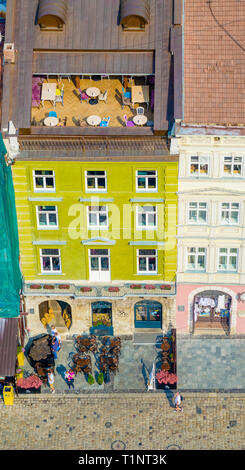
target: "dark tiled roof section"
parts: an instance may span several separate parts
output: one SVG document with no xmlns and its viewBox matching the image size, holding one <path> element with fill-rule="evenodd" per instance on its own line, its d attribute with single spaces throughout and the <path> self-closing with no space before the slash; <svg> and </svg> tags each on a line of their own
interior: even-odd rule
<svg viewBox="0 0 245 470">
<path fill-rule="evenodd" d="M 184 122 L 189 123 L 234 125 L 245 123 L 245 117 L 245 2 L 234 0 L 213 0 L 209 2 L 205 0 L 185 0 L 185 15 L 184 64 Z"/>
<path fill-rule="evenodd" d="M 138 156 L 143 156 L 152 158 L 154 156 L 170 157 L 169 150 L 166 139 L 167 138 L 157 137 L 125 138 L 121 137 L 115 138 L 111 137 L 109 138 L 103 137 L 99 138 L 93 137 L 76 137 L 72 138 L 50 137 L 35 138 L 19 136 L 20 150 L 20 158 L 33 159 L 36 157 L 46 160 L 47 158 L 56 159 L 69 160 L 73 158 L 82 160 L 86 157 L 103 157 L 104 161 L 108 157 L 115 157 L 118 161 L 127 157 L 131 159 Z"/>
</svg>

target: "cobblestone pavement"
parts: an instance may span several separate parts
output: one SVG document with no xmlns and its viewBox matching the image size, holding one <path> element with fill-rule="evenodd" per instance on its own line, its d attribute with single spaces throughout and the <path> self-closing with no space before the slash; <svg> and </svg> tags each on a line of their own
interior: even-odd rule
<svg viewBox="0 0 245 470">
<path fill-rule="evenodd" d="M 245 450 L 245 394 L 235 393 L 231 394 L 225 393 L 184 393 L 184 412 L 175 412 L 171 406 L 172 392 L 150 392 L 148 393 L 115 394 L 51 395 L 16 396 L 13 406 L 6 406 L 0 401 L 0 450 L 8 450 L 121 450 L 163 450 L 179 448 L 183 450 Z"/>
</svg>

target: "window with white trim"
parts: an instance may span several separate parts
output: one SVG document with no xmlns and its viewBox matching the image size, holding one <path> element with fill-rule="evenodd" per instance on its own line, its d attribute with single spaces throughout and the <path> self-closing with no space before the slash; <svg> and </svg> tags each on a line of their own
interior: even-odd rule
<svg viewBox="0 0 245 470">
<path fill-rule="evenodd" d="M 45 192 L 51 191 L 55 191 L 55 172 L 51 170 L 34 170 L 33 173 L 34 191 L 47 191 Z"/>
<path fill-rule="evenodd" d="M 37 219 L 37 227 L 40 228 L 52 228 L 50 229 L 58 228 L 58 211 L 57 206 L 38 206 L 36 207 Z"/>
<path fill-rule="evenodd" d="M 244 163 L 243 161 L 243 157 L 239 156 L 225 156 L 224 159 L 223 168 L 223 172 L 224 176 L 233 177 L 241 177 L 243 173 L 243 167 Z"/>
<path fill-rule="evenodd" d="M 194 247 L 188 247 L 187 250 L 187 270 L 190 270 L 205 271 L 206 267 L 206 248 Z"/>
<path fill-rule="evenodd" d="M 237 271 L 238 261 L 238 249 L 236 248 L 219 248 L 219 252 L 218 269 L 220 271 L 231 271 L 235 272 Z"/>
<path fill-rule="evenodd" d="M 136 206 L 136 228 L 141 230 L 142 229 L 156 229 L 157 227 L 157 208 L 158 207 L 149 205 L 147 206 Z"/>
<path fill-rule="evenodd" d="M 157 191 L 158 182 L 157 179 L 158 179 L 156 170 L 149 170 L 147 171 L 140 170 L 136 171 L 136 190 L 144 192 L 145 191 Z"/>
<path fill-rule="evenodd" d="M 191 156 L 190 159 L 190 172 L 191 176 L 207 176 L 209 172 L 209 157 L 205 156 Z"/>
<path fill-rule="evenodd" d="M 138 274 L 145 274 L 143 273 L 156 274 L 157 272 L 157 250 L 147 249 L 141 249 L 137 250 L 137 270 Z"/>
<path fill-rule="evenodd" d="M 106 171 L 98 170 L 94 171 L 86 171 L 85 173 L 86 191 L 89 192 L 106 192 L 107 190 L 107 176 Z"/>
<path fill-rule="evenodd" d="M 57 273 L 61 273 L 61 259 L 60 250 L 58 249 L 41 249 L 40 251 L 41 271 L 43 273 L 52 273 L 56 274 Z"/>
<path fill-rule="evenodd" d="M 236 225 L 239 224 L 239 219 L 240 203 L 224 202 L 221 205 L 221 224 L 227 225 L 232 224 Z"/>
<path fill-rule="evenodd" d="M 205 202 L 189 202 L 188 217 L 188 221 L 189 223 L 198 224 L 206 224 L 207 222 L 207 218 L 208 204 Z"/>
<path fill-rule="evenodd" d="M 109 225 L 108 218 L 108 207 L 106 206 L 88 206 L 88 228 L 91 229 L 108 229 L 108 223 Z"/>
</svg>

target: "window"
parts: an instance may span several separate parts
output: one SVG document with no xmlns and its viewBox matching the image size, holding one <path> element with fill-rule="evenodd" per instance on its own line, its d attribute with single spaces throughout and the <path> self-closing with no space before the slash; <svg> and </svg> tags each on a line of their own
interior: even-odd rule
<svg viewBox="0 0 245 470">
<path fill-rule="evenodd" d="M 205 202 L 190 202 L 189 205 L 189 209 L 188 214 L 189 220 L 188 218 L 189 223 L 202 224 L 206 224 L 207 222 L 207 203 Z"/>
<path fill-rule="evenodd" d="M 53 228 L 58 228 L 58 220 L 57 207 L 55 206 L 37 206 L 36 211 L 37 209 L 37 224 L 38 228 L 50 228 L 55 229 Z"/>
<path fill-rule="evenodd" d="M 156 229 L 157 227 L 157 210 L 156 206 L 137 206 L 136 209 L 136 225 L 137 229 Z"/>
<path fill-rule="evenodd" d="M 190 159 L 190 172 L 192 176 L 206 176 L 208 175 L 209 157 L 191 156 Z"/>
<path fill-rule="evenodd" d="M 107 249 L 93 249 L 89 250 L 89 260 L 90 276 L 90 280 L 93 281 L 109 281 L 110 279 L 110 251 Z"/>
<path fill-rule="evenodd" d="M 187 248 L 187 269 L 190 270 L 195 270 L 204 271 L 206 266 L 206 248 L 202 248 L 190 247 L 192 248 Z"/>
<path fill-rule="evenodd" d="M 86 177 L 85 175 L 86 185 L 86 191 L 91 191 L 95 192 L 104 191 L 104 193 L 107 189 L 107 180 L 106 171 L 86 171 Z"/>
<path fill-rule="evenodd" d="M 221 224 L 236 224 L 236 226 L 239 222 L 239 214 L 240 204 L 238 203 L 232 203 L 224 202 L 226 203 L 222 203 L 221 210 Z"/>
<path fill-rule="evenodd" d="M 56 274 L 61 272 L 61 265 L 60 250 L 58 249 L 41 249 L 40 251 L 41 263 L 41 272 L 44 273 L 52 273 Z"/>
<path fill-rule="evenodd" d="M 100 229 L 100 228 L 104 229 L 108 229 L 108 210 L 107 206 L 88 206 L 88 228 L 93 229 Z"/>
<path fill-rule="evenodd" d="M 225 271 L 237 271 L 238 252 L 238 248 L 220 248 L 219 251 L 219 259 L 218 270 Z"/>
<path fill-rule="evenodd" d="M 136 187 L 137 191 L 156 191 L 157 189 L 157 171 L 137 171 L 136 174 Z"/>
<path fill-rule="evenodd" d="M 33 174 L 34 182 L 34 190 L 37 191 L 55 191 L 55 175 L 54 171 L 48 170 L 35 170 Z"/>
<path fill-rule="evenodd" d="M 145 249 L 147 250 L 142 249 L 144 250 L 137 250 L 137 270 L 138 274 L 142 274 L 147 273 L 152 274 L 157 273 L 157 250 Z"/>
<path fill-rule="evenodd" d="M 224 158 L 224 165 L 223 169 L 224 171 L 224 176 L 232 176 L 237 177 L 242 176 L 243 162 L 243 157 L 227 156 L 225 157 Z"/>
</svg>

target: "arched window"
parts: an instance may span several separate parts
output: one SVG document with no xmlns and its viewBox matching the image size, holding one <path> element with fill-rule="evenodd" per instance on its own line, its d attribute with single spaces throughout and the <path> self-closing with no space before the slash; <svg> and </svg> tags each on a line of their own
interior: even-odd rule
<svg viewBox="0 0 245 470">
<path fill-rule="evenodd" d="M 52 31 L 63 31 L 63 26 L 66 22 L 67 12 L 67 0 L 39 0 L 39 6 L 38 13 L 37 22 L 40 26 L 41 30 Z"/>
<path fill-rule="evenodd" d="M 135 328 L 162 328 L 162 307 L 161 303 L 153 301 L 140 301 L 135 304 Z"/>
<path fill-rule="evenodd" d="M 149 23 L 150 15 L 150 4 L 148 0 L 121 0 L 120 23 L 125 31 L 141 31 L 145 29 L 145 25 Z"/>
<path fill-rule="evenodd" d="M 214 290 L 207 290 L 197 294 L 194 298 L 193 311 L 193 322 L 194 328 L 202 328 L 211 329 L 215 328 L 227 330 L 229 326 L 230 315 L 232 306 L 232 300 L 231 296 L 226 293 L 222 291 Z"/>
</svg>

